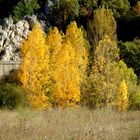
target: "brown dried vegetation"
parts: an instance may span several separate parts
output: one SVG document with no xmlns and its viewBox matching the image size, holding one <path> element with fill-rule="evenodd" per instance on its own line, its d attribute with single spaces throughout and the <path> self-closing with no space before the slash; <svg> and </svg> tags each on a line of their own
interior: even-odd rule
<svg viewBox="0 0 140 140">
<path fill-rule="evenodd" d="M 3 140 L 58 140 L 140 140 L 140 111 L 126 112 L 115 112 L 108 109 L 97 110 L 91 111 L 85 108 L 75 109 L 69 108 L 64 110 L 62 109 L 51 109 L 46 111 L 38 112 L 27 111 L 13 112 L 1 111 L 0 120 L 0 139 Z"/>
</svg>

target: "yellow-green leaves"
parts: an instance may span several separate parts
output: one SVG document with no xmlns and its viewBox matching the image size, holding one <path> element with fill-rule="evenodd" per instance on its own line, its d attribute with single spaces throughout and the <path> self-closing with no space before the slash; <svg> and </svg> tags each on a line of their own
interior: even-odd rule
<svg viewBox="0 0 140 140">
<path fill-rule="evenodd" d="M 61 34 L 56 27 L 50 30 L 46 37 L 43 32 L 39 23 L 36 23 L 33 29 L 29 35 L 27 40 L 24 41 L 21 50 L 21 54 L 23 62 L 20 67 L 19 76 L 20 81 L 27 93 L 28 98 L 30 102 L 33 107 L 41 109 L 45 109 L 51 106 L 56 106 L 66 107 L 77 106 L 80 101 L 81 95 L 81 89 L 83 89 L 84 82 L 87 81 L 87 85 L 88 89 L 82 96 L 82 101 L 84 96 L 86 100 L 86 104 L 93 108 L 108 107 L 117 107 L 118 110 L 126 110 L 128 107 L 128 99 L 129 93 L 133 91 L 130 85 L 134 84 L 135 86 L 137 80 L 135 75 L 132 70 L 133 69 L 128 69 L 126 65 L 123 61 L 119 61 L 119 50 L 116 42 L 108 36 L 104 35 L 103 39 L 99 41 L 94 52 L 94 62 L 91 71 L 87 75 L 88 55 L 88 51 L 89 45 L 87 40 L 85 39 L 84 34 L 81 28 L 78 28 L 76 22 L 72 22 L 68 27 L 65 34 Z M 88 78 L 85 76 L 89 76 Z"/>
<path fill-rule="evenodd" d="M 105 38 L 99 42 L 96 48 L 94 55 L 94 63 L 90 77 L 91 83 L 91 85 L 92 83 L 94 88 L 93 91 L 93 95 L 96 99 L 95 98 L 96 103 L 96 107 L 100 107 L 107 106 L 110 104 L 112 104 L 115 93 L 117 89 L 116 86 L 116 73 L 117 73 L 113 67 L 114 67 L 114 62 L 118 61 L 119 59 L 119 51 L 116 43 L 110 40 L 111 39 L 107 36 L 105 36 Z"/>
<path fill-rule="evenodd" d="M 132 69 L 127 67 L 127 65 L 121 60 L 119 60 L 119 50 L 116 42 L 111 40 L 109 36 L 105 36 L 104 39 L 99 42 L 94 53 L 94 62 L 91 73 L 90 74 L 87 83 L 87 88 L 86 93 L 82 94 L 83 100 L 82 98 L 83 103 L 93 108 L 110 107 L 117 107 L 118 110 L 123 110 L 127 109 L 128 105 L 128 99 L 130 100 L 134 93 L 135 93 L 135 89 L 132 89 L 132 87 L 135 87 L 137 82 L 137 78 Z"/>
<path fill-rule="evenodd" d="M 91 44 L 95 47 L 100 40 L 104 39 L 105 35 L 109 36 L 110 38 L 111 39 L 116 40 L 116 28 L 117 28 L 115 19 L 114 19 L 112 11 L 109 9 L 105 9 L 103 6 L 102 8 L 98 8 L 100 9 L 95 10 L 93 20 L 89 22 L 88 27 L 88 37 L 90 41 Z"/>
</svg>

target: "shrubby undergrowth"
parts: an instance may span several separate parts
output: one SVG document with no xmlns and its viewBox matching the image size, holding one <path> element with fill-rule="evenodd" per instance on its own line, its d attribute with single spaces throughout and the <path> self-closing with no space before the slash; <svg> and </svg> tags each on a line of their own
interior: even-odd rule
<svg viewBox="0 0 140 140">
<path fill-rule="evenodd" d="M 0 108 L 15 109 L 19 107 L 19 106 L 26 107 L 28 104 L 27 97 L 25 92 L 22 87 L 18 85 L 15 83 L 0 83 Z"/>
</svg>

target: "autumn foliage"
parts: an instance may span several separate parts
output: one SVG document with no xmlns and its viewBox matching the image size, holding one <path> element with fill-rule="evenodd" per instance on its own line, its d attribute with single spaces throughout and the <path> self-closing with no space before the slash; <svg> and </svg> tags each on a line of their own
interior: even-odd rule
<svg viewBox="0 0 140 140">
<path fill-rule="evenodd" d="M 136 85 L 137 78 L 132 69 L 128 68 L 126 64 L 119 58 L 119 49 L 116 41 L 113 36 L 115 33 L 115 23 L 113 22 L 112 30 L 114 29 L 110 35 L 104 33 L 107 33 L 106 28 L 101 31 L 101 40 L 97 43 L 96 48 L 93 55 L 94 60 L 92 66 L 90 63 L 91 52 L 89 52 L 90 48 L 89 42 L 87 41 L 86 36 L 83 30 L 77 26 L 76 22 L 74 20 L 67 28 L 65 34 L 61 32 L 55 27 L 49 30 L 47 35 L 43 32 L 39 23 L 37 22 L 28 37 L 28 39 L 23 42 L 21 49 L 22 63 L 20 67 L 18 75 L 21 83 L 27 94 L 28 98 L 30 102 L 33 107 L 38 108 L 45 109 L 51 106 L 67 107 L 71 107 L 76 106 L 80 103 L 88 106 L 92 108 L 110 107 L 115 108 L 121 111 L 127 110 L 129 105 L 129 101 L 134 91 L 130 85 Z M 103 12 L 102 14 L 107 16 L 110 12 L 104 9 L 96 12 Z"/>
<path fill-rule="evenodd" d="M 128 89 L 131 96 L 134 92 L 131 88 L 132 85 L 135 85 L 136 77 L 136 76 L 133 71 L 130 70 L 122 60 L 120 62 L 119 55 L 119 49 L 116 42 L 111 40 L 109 36 L 105 36 L 104 39 L 99 42 L 94 53 L 94 63 L 92 67 L 91 73 L 87 79 L 86 88 L 84 94 L 82 91 L 82 97 L 83 97 L 82 101 L 84 105 L 88 105 L 92 108 L 110 107 L 115 108 L 116 106 L 116 101 L 118 110 L 125 110 L 129 107 L 128 106 Z M 127 90 L 127 91 L 122 91 L 122 84 L 120 85 L 124 79 L 128 85 L 128 86 L 129 87 L 125 86 L 125 90 Z M 123 86 L 124 86 L 124 82 L 123 82 Z"/>
<path fill-rule="evenodd" d="M 14 87 L 15 94 L 12 90 L 9 96 L 2 91 L 0 97 L 0 103 L 3 107 L 8 102 L 9 109 L 18 98 L 18 86 L 25 92 L 27 104 L 36 109 L 44 109 L 60 107 L 60 108 L 84 106 L 94 109 L 99 108 L 109 108 L 121 111 L 125 111 L 131 109 L 136 109 L 140 108 L 140 30 L 139 26 L 140 18 L 140 0 L 8 0 L 0 0 L 1 18 L 5 19 L 0 21 L 0 60 L 20 60 L 21 64 L 18 69 L 10 71 L 8 75 L 0 76 L 0 83 L 12 83 L 19 85 Z M 3 66 L 3 74 L 7 72 L 7 66 Z M 12 68 L 10 62 L 9 70 Z M 8 101 L 10 95 L 12 100 Z M 5 84 L 3 89 L 8 86 Z M 5 16 L 10 18 L 4 18 Z"/>
<path fill-rule="evenodd" d="M 88 54 L 87 50 L 89 49 L 89 45 L 88 41 L 84 38 L 84 33 L 81 28 L 78 28 L 76 22 L 72 22 L 68 27 L 66 31 L 66 40 L 68 40 L 72 45 L 75 52 L 75 57 L 76 57 L 75 61 L 77 61 L 77 65 L 79 70 L 80 76 L 80 80 L 81 82 L 85 79 L 86 73 L 88 62 Z"/>
<path fill-rule="evenodd" d="M 21 51 L 23 62 L 20 68 L 19 77 L 20 81 L 27 92 L 30 101 L 33 107 L 40 108 L 46 108 L 51 105 L 55 106 L 56 105 L 64 107 L 77 105 L 80 100 L 80 81 L 83 81 L 87 66 L 88 60 L 86 48 L 88 44 L 87 40 L 84 38 L 83 31 L 77 27 L 76 22 L 72 22 L 68 28 L 66 35 L 60 34 L 58 28 L 51 29 L 46 37 L 45 36 L 39 24 L 40 23 L 36 23 L 27 40 L 23 44 Z"/>
<path fill-rule="evenodd" d="M 99 42 L 99 43 L 96 48 L 94 56 L 94 63 L 90 77 L 91 84 L 94 86 L 93 93 L 92 93 L 95 98 L 96 103 L 95 104 L 96 108 L 97 107 L 109 106 L 109 104 L 112 104 L 115 92 L 116 92 L 116 87 L 117 83 L 116 78 L 116 72 L 114 68 L 114 62 L 118 61 L 119 57 L 118 53 L 119 51 L 116 43 L 110 40 L 111 39 L 107 36 L 105 36 L 105 38 Z"/>
<path fill-rule="evenodd" d="M 124 80 L 120 83 L 119 88 L 119 90 L 117 94 L 117 99 L 116 101 L 117 109 L 120 111 L 124 110 L 123 111 L 127 110 L 128 106 L 128 90 L 125 80 Z"/>
<path fill-rule="evenodd" d="M 22 84 L 27 93 L 29 101 L 30 101 L 32 106 L 36 108 L 47 108 L 49 105 L 47 94 L 48 90 L 49 76 L 49 53 L 47 45 L 45 43 L 45 35 L 43 32 L 39 23 L 36 23 L 33 29 L 29 35 L 27 40 L 24 41 L 21 49 L 22 63 L 20 67 L 19 76 L 20 81 Z"/>
<path fill-rule="evenodd" d="M 78 64 L 76 58 L 76 54 L 72 45 L 70 42 L 66 42 L 63 46 L 60 52 L 58 53 L 56 65 L 57 66 L 55 74 L 55 78 L 56 82 L 55 87 L 55 95 L 56 103 L 60 106 L 66 107 L 69 106 L 75 106 L 80 100 L 80 75 L 78 67 Z"/>
<path fill-rule="evenodd" d="M 100 8 L 94 11 L 94 13 L 93 20 L 89 21 L 88 26 L 88 37 L 90 41 L 93 46 L 97 45 L 97 44 L 100 40 L 104 39 L 105 35 L 109 36 L 111 40 L 112 39 L 115 40 L 116 38 L 116 29 L 117 27 L 115 19 L 113 16 L 113 12 L 109 9 L 105 9 L 105 7 L 101 7 L 103 8 Z"/>
</svg>

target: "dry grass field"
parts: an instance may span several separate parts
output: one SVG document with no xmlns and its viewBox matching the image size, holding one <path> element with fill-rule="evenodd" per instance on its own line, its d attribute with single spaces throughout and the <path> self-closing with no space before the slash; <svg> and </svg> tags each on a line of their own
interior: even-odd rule
<svg viewBox="0 0 140 140">
<path fill-rule="evenodd" d="M 112 111 L 108 109 L 97 110 L 91 111 L 84 108 L 78 109 L 52 109 L 45 111 L 39 111 L 23 110 L 11 112 L 9 111 L 0 111 L 0 140 L 140 140 L 140 111 L 124 112 L 120 112 L 122 113 Z"/>
</svg>

